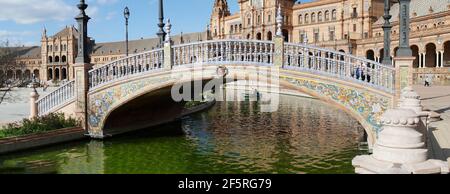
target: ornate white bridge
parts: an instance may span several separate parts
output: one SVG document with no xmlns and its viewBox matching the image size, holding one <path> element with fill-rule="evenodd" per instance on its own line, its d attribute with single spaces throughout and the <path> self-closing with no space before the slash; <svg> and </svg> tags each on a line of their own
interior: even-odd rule
<svg viewBox="0 0 450 194">
<path fill-rule="evenodd" d="M 247 68 L 279 68 L 280 85 L 298 90 L 316 97 L 340 108 L 355 117 L 366 129 L 369 141 L 372 145 L 376 140 L 376 135 L 380 128 L 379 120 L 384 111 L 394 107 L 400 88 L 406 86 L 408 81 L 407 74 L 401 74 L 401 65 L 397 68 L 347 54 L 305 44 L 285 43 L 281 37 L 275 37 L 274 42 L 250 40 L 218 40 L 176 45 L 167 42 L 163 48 L 141 53 L 120 59 L 85 72 L 86 77 L 78 76 L 75 81 L 70 82 L 37 101 L 37 114 L 41 116 L 53 112 L 61 112 L 79 117 L 85 121 L 87 131 L 92 137 L 101 138 L 105 137 L 105 129 L 108 125 L 108 119 L 116 110 L 141 97 L 173 85 L 180 80 L 170 75 L 174 72 L 201 71 L 207 75 L 205 79 L 211 79 L 214 75 L 215 70 L 218 66 L 227 67 L 230 71 L 229 76 L 235 79 L 253 79 L 243 71 Z"/>
</svg>

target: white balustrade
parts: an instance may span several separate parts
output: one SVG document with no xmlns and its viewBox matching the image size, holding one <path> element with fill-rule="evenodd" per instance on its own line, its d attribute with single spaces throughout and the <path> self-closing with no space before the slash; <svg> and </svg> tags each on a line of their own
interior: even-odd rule
<svg viewBox="0 0 450 194">
<path fill-rule="evenodd" d="M 215 41 L 208 41 L 176 45 L 172 47 L 175 58 L 173 66 L 176 66 L 207 63 L 210 64 L 222 64 L 226 63 L 245 64 L 264 64 L 268 65 L 273 64 L 274 43 L 266 41 L 230 40 L 219 40 Z"/>
<path fill-rule="evenodd" d="M 89 71 L 89 88 L 91 89 L 102 85 L 108 83 L 121 79 L 125 79 L 135 75 L 139 75 L 155 71 L 163 68 L 163 57 L 164 59 L 163 49 L 157 49 L 152 51 L 146 52 L 120 59 L 104 65 L 93 70 Z"/>
<path fill-rule="evenodd" d="M 43 116 L 50 113 L 53 109 L 62 105 L 72 100 L 74 100 L 75 96 L 75 81 L 70 81 L 49 94 L 43 97 L 37 101 L 38 109 L 38 114 L 39 116 Z"/>
<path fill-rule="evenodd" d="M 304 44 L 286 43 L 284 53 L 285 61 L 284 68 L 286 69 L 310 72 L 334 77 L 348 81 L 354 82 L 392 93 L 395 91 L 394 77 L 395 79 L 395 68 L 373 61 L 340 52 Z M 308 60 L 304 60 L 305 56 Z"/>
</svg>

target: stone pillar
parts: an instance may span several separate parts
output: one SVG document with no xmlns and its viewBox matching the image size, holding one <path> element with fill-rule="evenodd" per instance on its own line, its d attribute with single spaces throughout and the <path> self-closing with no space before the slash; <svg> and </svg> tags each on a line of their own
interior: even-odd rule
<svg viewBox="0 0 450 194">
<path fill-rule="evenodd" d="M 282 32 L 283 17 L 281 11 L 281 4 L 280 4 L 277 11 L 277 18 L 276 16 L 277 28 L 276 35 L 274 38 L 274 45 L 275 43 L 274 50 L 275 48 L 274 57 L 274 65 L 277 67 L 283 67 L 284 59 L 284 38 Z"/>
<path fill-rule="evenodd" d="M 164 69 L 169 70 L 171 70 L 173 66 L 173 51 L 172 46 L 170 42 L 166 42 L 165 44 L 164 42 Z"/>
<path fill-rule="evenodd" d="M 439 56 L 441 57 L 440 60 L 441 61 L 440 66 L 442 69 L 444 66 L 444 51 L 440 51 L 441 55 Z"/>
<path fill-rule="evenodd" d="M 39 98 L 39 95 L 35 89 L 32 93 L 31 91 L 30 98 L 30 117 L 28 118 L 32 119 L 35 118 L 39 116 L 38 109 L 38 104 L 36 103 Z"/>
<path fill-rule="evenodd" d="M 423 53 L 419 53 L 419 68 L 422 68 L 423 62 L 423 61 L 422 58 L 423 60 L 422 54 Z"/>
<path fill-rule="evenodd" d="M 164 49 L 164 69 L 169 70 L 171 70 L 173 66 L 174 61 L 173 60 L 173 53 L 171 37 L 170 38 L 171 27 L 170 20 L 168 20 L 167 23 L 167 25 L 165 29 L 167 33 L 165 36 Z"/>
<path fill-rule="evenodd" d="M 402 90 L 407 87 L 411 87 L 413 84 L 413 66 L 415 58 L 416 57 L 397 57 L 394 59 L 395 63 L 395 70 L 396 68 L 395 74 L 396 78 L 395 79 L 395 89 L 396 93 L 395 100 L 395 104 L 397 104 L 397 106 L 400 99 Z"/>
<path fill-rule="evenodd" d="M 87 130 L 88 130 L 88 123 L 87 104 L 88 102 L 87 95 L 89 88 L 89 82 L 88 71 L 92 68 L 90 64 L 80 63 L 78 63 L 74 65 L 75 71 L 75 80 L 76 106 L 75 113 L 76 117 L 82 121 L 82 127 Z"/>
<path fill-rule="evenodd" d="M 284 59 L 284 37 L 282 36 L 275 36 L 274 40 L 275 44 L 274 50 L 275 48 L 274 57 L 274 65 L 277 67 L 283 67 Z"/>
<path fill-rule="evenodd" d="M 436 51 L 436 62 L 435 67 L 438 68 L 440 67 L 440 55 L 439 57 L 440 52 L 438 51 Z"/>
</svg>

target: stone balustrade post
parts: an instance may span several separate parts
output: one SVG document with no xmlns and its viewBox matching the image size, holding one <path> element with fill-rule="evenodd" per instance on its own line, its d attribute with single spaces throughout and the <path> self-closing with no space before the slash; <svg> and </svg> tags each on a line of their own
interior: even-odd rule
<svg viewBox="0 0 450 194">
<path fill-rule="evenodd" d="M 31 91 L 30 98 L 30 117 L 28 118 L 33 119 L 39 116 L 39 111 L 37 101 L 39 99 L 39 95 L 35 89 L 32 93 Z"/>
<path fill-rule="evenodd" d="M 413 66 L 415 58 L 413 57 L 396 57 L 394 58 L 395 64 L 395 95 L 395 103 L 398 107 L 401 96 L 402 90 L 413 85 Z"/>
<path fill-rule="evenodd" d="M 164 69 L 169 70 L 171 70 L 173 66 L 174 63 L 173 58 L 173 51 L 172 44 L 171 42 L 167 42 L 165 43 L 164 44 Z"/>
<path fill-rule="evenodd" d="M 77 120 L 78 118 L 81 122 L 82 127 L 87 131 L 89 130 L 88 123 L 88 105 L 87 107 L 88 101 L 88 97 L 87 99 L 89 88 L 89 77 L 88 72 L 92 67 L 92 65 L 88 63 L 77 63 L 74 65 L 75 73 L 75 82 L 76 104 L 75 113 Z M 103 135 L 97 134 L 91 134 L 91 136 L 101 136 Z"/>
<path fill-rule="evenodd" d="M 275 45 L 274 50 L 275 48 L 274 57 L 274 66 L 279 67 L 283 67 L 284 65 L 284 37 L 282 36 L 275 36 L 274 39 L 274 43 Z"/>
</svg>

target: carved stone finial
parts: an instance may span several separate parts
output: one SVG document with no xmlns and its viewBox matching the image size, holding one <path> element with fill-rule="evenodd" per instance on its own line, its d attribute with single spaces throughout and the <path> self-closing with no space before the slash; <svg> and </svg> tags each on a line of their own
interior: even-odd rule
<svg viewBox="0 0 450 194">
<path fill-rule="evenodd" d="M 167 34 L 165 38 L 166 43 L 167 42 L 170 42 L 171 40 L 170 34 L 171 32 L 171 28 L 172 26 L 170 22 L 170 18 L 169 20 L 168 18 L 167 23 L 165 27 L 165 30 Z"/>
<path fill-rule="evenodd" d="M 277 23 L 277 30 L 276 35 L 278 36 L 282 36 L 283 34 L 282 35 L 282 31 L 281 27 L 282 29 L 283 18 L 281 10 L 281 5 L 280 3 L 278 8 L 277 15 L 277 19 L 276 17 Z"/>
</svg>

